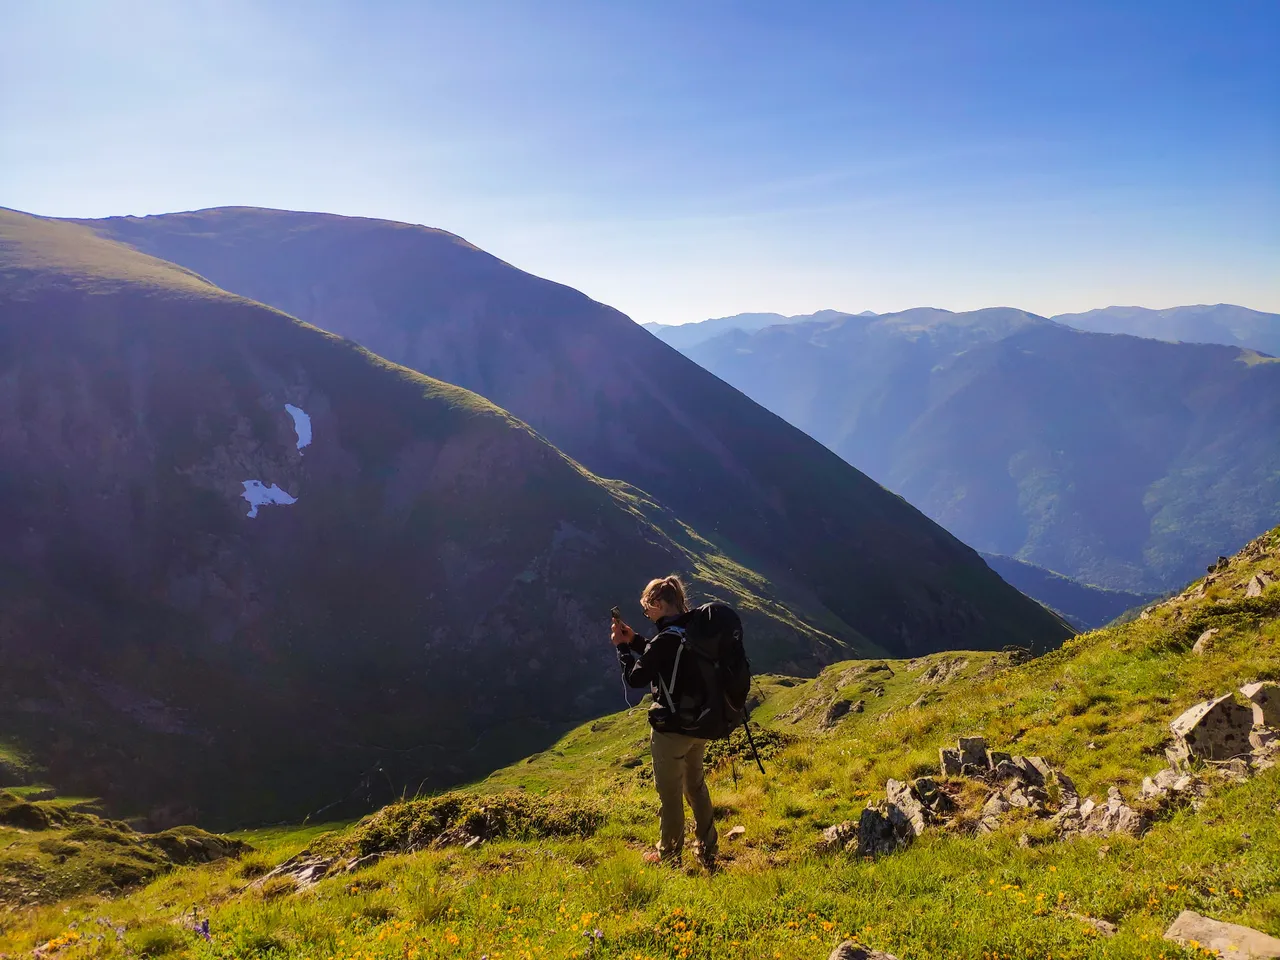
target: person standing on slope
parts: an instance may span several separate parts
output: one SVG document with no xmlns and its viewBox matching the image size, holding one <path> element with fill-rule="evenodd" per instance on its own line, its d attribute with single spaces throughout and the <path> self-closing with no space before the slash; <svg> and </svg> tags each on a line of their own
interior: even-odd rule
<svg viewBox="0 0 1280 960">
<path fill-rule="evenodd" d="M 688 800 L 694 816 L 698 860 L 708 869 L 714 869 L 717 842 L 712 803 L 705 779 L 703 760 L 707 739 L 683 733 L 679 705 L 698 698 L 699 691 L 689 689 L 699 681 L 699 672 L 693 663 L 679 669 L 686 622 L 691 617 L 682 582 L 675 576 L 652 580 L 642 592 L 641 603 L 646 617 L 658 626 L 658 634 L 649 641 L 639 635 L 615 614 L 611 634 L 627 685 L 634 688 L 649 686 L 653 698 L 648 714 L 651 729 L 651 751 L 654 779 L 660 802 L 660 838 L 657 849 L 644 854 L 646 862 L 679 863 L 684 841 L 684 800 Z"/>
</svg>

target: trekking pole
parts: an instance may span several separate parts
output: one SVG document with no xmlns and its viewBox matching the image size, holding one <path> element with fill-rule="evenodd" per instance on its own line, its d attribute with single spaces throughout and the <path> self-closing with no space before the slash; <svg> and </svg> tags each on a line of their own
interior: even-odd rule
<svg viewBox="0 0 1280 960">
<path fill-rule="evenodd" d="M 749 728 L 749 721 L 744 717 L 744 729 L 754 758 L 761 773 L 765 775 L 765 770 L 761 761 Z"/>
</svg>

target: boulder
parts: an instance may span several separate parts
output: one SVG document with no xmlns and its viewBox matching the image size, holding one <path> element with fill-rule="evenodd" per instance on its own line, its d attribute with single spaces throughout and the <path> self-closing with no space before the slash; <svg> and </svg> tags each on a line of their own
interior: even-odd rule
<svg viewBox="0 0 1280 960">
<path fill-rule="evenodd" d="M 1164 934 L 1165 939 L 1184 946 L 1194 946 L 1205 952 L 1216 951 L 1218 956 L 1227 960 L 1260 960 L 1264 958 L 1280 958 L 1280 940 L 1246 926 L 1213 920 L 1192 911 L 1183 910 Z"/>
<path fill-rule="evenodd" d="M 977 736 L 959 738 L 958 745 L 962 769 L 966 766 L 979 770 L 987 770 L 987 744 L 985 738 Z"/>
<path fill-rule="evenodd" d="M 908 842 L 923 833 L 927 822 L 926 809 L 907 784 L 889 778 L 886 784 L 887 814 L 897 833 L 903 837 L 909 837 Z"/>
<path fill-rule="evenodd" d="M 874 805 L 864 809 L 857 824 L 857 852 L 864 856 L 877 856 L 895 851 L 910 840 L 905 841 L 897 835 L 893 824 L 883 810 Z"/>
<path fill-rule="evenodd" d="M 836 947 L 829 956 L 828 960 L 898 960 L 895 956 L 848 940 L 843 942 Z"/>
<path fill-rule="evenodd" d="M 1170 724 L 1175 739 L 1185 745 L 1185 754 L 1202 760 L 1225 760 L 1250 754 L 1249 735 L 1253 726 L 1253 710 L 1235 702 L 1233 695 L 1229 694 L 1200 703 L 1186 711 Z M 1179 744 L 1175 743 L 1174 751 L 1183 752 Z"/>
<path fill-rule="evenodd" d="M 1253 723 L 1254 727 L 1269 727 L 1280 731 L 1280 683 L 1266 681 L 1252 683 L 1240 688 L 1240 693 L 1252 704 Z"/>
<path fill-rule="evenodd" d="M 961 767 L 960 750 L 953 748 L 941 748 L 939 752 L 940 766 L 940 772 L 943 777 L 954 776 L 959 776 L 961 773 Z"/>
<path fill-rule="evenodd" d="M 1209 652 L 1213 645 L 1215 636 L 1220 632 L 1219 628 L 1210 628 L 1202 633 L 1193 646 L 1192 652 L 1198 655 L 1203 655 Z"/>
<path fill-rule="evenodd" d="M 1012 758 L 1012 762 L 1018 769 L 1018 779 L 1026 785 L 1039 787 L 1043 788 L 1052 774 L 1052 768 L 1040 757 L 1026 757 L 1016 756 Z"/>
<path fill-rule="evenodd" d="M 1270 584 L 1276 582 L 1276 578 L 1265 571 L 1260 571 L 1248 580 L 1245 585 L 1245 597 L 1252 598 L 1260 597 Z"/>
</svg>

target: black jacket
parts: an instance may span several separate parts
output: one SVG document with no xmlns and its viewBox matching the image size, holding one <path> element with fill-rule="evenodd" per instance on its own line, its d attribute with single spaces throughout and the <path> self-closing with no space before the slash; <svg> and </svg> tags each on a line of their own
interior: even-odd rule
<svg viewBox="0 0 1280 960">
<path fill-rule="evenodd" d="M 692 613 L 662 618 L 657 622 L 658 632 L 650 641 L 638 634 L 630 644 L 616 647 L 625 683 L 634 688 L 649 686 L 652 700 L 648 715 L 651 726 L 658 731 L 679 732 L 680 728 L 673 715 L 672 701 L 678 705 L 682 693 L 686 692 L 689 681 L 697 678 L 693 663 L 681 663 L 677 672 L 677 663 L 685 659 L 684 654 L 678 659 L 684 627 Z"/>
</svg>

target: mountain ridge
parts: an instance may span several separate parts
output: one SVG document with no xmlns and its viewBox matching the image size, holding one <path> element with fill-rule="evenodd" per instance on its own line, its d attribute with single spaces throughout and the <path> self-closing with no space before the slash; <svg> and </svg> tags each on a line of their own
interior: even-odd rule
<svg viewBox="0 0 1280 960">
<path fill-rule="evenodd" d="M 481 393 L 512 412 L 594 473 L 634 483 L 668 506 L 726 552 L 777 581 L 805 584 L 841 627 L 883 647 L 905 645 L 921 650 L 962 643 L 979 634 L 995 646 L 1054 628 L 992 573 L 973 551 L 808 437 L 649 335 L 624 315 L 558 283 L 530 276 L 489 255 L 447 240 L 451 234 L 411 225 L 265 210 L 220 208 L 193 213 L 84 222 L 102 235 L 173 260 L 230 289 L 360 342 L 376 353 Z"/>
</svg>

